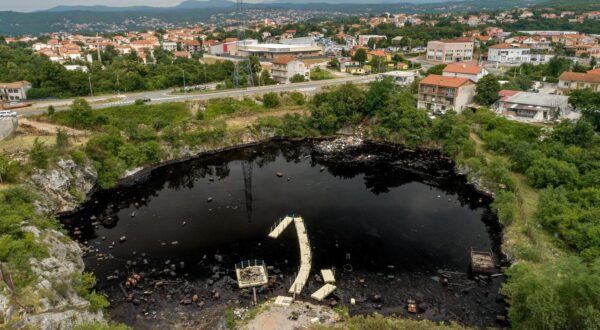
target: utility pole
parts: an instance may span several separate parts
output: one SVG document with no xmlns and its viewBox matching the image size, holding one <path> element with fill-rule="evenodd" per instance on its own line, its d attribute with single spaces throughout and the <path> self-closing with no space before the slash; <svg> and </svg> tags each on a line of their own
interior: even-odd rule
<svg viewBox="0 0 600 330">
<path fill-rule="evenodd" d="M 186 70 L 182 69 L 183 81 L 183 85 L 184 93 L 186 93 L 187 92 L 186 87 L 185 75 L 185 71 Z"/>
<path fill-rule="evenodd" d="M 117 94 L 120 95 L 120 87 L 119 74 L 117 71 L 116 77 L 117 81 L 116 79 L 117 87 Z"/>
<path fill-rule="evenodd" d="M 93 94 L 92 82 L 91 78 L 91 74 L 92 73 L 88 74 L 89 85 L 90 91 L 90 95 L 91 97 L 95 96 Z"/>
</svg>

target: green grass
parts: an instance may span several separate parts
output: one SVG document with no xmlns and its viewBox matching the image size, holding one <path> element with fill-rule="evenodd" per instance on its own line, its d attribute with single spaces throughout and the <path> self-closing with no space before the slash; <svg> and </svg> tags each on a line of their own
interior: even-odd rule
<svg viewBox="0 0 600 330">
<path fill-rule="evenodd" d="M 318 68 L 317 68 L 310 71 L 310 79 L 315 81 L 322 80 L 326 80 L 335 78 L 333 74 L 329 71 Z"/>
</svg>

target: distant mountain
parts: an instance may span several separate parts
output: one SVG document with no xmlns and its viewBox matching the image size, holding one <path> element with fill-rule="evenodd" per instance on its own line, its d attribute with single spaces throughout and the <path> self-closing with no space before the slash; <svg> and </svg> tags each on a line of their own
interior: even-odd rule
<svg viewBox="0 0 600 330">
<path fill-rule="evenodd" d="M 235 2 L 230 1 L 218 0 L 187 0 L 172 8 L 179 9 L 194 9 L 215 8 L 229 8 L 234 6 Z"/>
<path fill-rule="evenodd" d="M 170 7 L 135 6 L 120 7 L 114 6 L 95 5 L 85 6 L 78 5 L 70 6 L 61 5 L 43 11 L 50 12 L 65 12 L 74 11 L 97 12 L 130 12 L 134 11 L 139 12 L 151 12 L 175 10 L 204 9 L 210 8 L 221 9 L 230 8 L 234 7 L 235 3 L 230 1 L 218 0 L 186 0 L 176 6 Z"/>
</svg>

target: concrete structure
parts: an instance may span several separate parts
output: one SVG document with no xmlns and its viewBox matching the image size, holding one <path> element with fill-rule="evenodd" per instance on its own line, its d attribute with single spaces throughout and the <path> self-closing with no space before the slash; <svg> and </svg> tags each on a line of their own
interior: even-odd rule
<svg viewBox="0 0 600 330">
<path fill-rule="evenodd" d="M 27 92 L 32 86 L 30 82 L 24 81 L 17 81 L 19 82 L 7 83 L 0 83 L 0 102 L 12 102 L 27 99 Z"/>
<path fill-rule="evenodd" d="M 323 51 L 321 47 L 308 44 L 304 45 L 267 44 L 239 44 L 237 48 L 237 52 L 239 56 L 247 57 L 253 55 L 261 58 L 272 59 L 279 56 L 288 56 L 305 57 L 318 56 L 322 55 Z"/>
<path fill-rule="evenodd" d="M 452 77 L 465 78 L 469 79 L 474 82 L 478 81 L 482 78 L 489 73 L 485 68 L 479 66 L 466 64 L 467 63 L 453 63 L 446 66 L 441 74 L 446 77 Z"/>
<path fill-rule="evenodd" d="M 475 95 L 476 85 L 470 79 L 464 78 L 445 77 L 440 75 L 430 75 L 420 81 L 419 85 L 418 102 L 417 108 L 433 112 L 440 112 L 444 113 L 449 110 L 453 110 L 457 112 L 461 112 L 466 109 L 468 104 L 472 102 Z"/>
<path fill-rule="evenodd" d="M 535 93 L 516 91 L 504 90 L 500 92 L 501 99 L 496 102 L 493 107 L 496 112 L 511 119 L 530 122 L 546 122 L 566 118 L 571 119 L 575 119 L 579 117 L 579 113 L 573 113 L 572 109 L 568 101 L 568 96 L 539 93 Z"/>
<path fill-rule="evenodd" d="M 559 80 L 558 89 L 563 92 L 572 90 L 589 88 L 593 91 L 600 92 L 600 73 L 596 73 L 592 71 L 587 73 L 569 72 L 564 72 L 560 75 Z"/>
<path fill-rule="evenodd" d="M 387 39 L 388 38 L 384 35 L 359 35 L 358 38 L 358 45 L 365 46 L 367 46 L 370 40 L 374 40 L 376 42 Z"/>
<path fill-rule="evenodd" d="M 381 73 L 378 77 L 378 79 L 391 78 L 396 85 L 400 86 L 404 86 L 409 85 L 415 81 L 415 78 L 417 74 L 415 71 L 391 71 L 389 72 Z"/>
<path fill-rule="evenodd" d="M 10 116 L 8 117 L 0 117 L 0 140 L 2 140 L 11 135 L 16 129 L 18 125 L 18 120 L 16 116 Z"/>
<path fill-rule="evenodd" d="M 427 45 L 427 54 L 426 56 L 427 60 L 443 63 L 447 63 L 473 60 L 473 55 L 474 43 L 472 39 L 468 38 L 458 38 L 456 39 L 445 39 L 437 41 L 429 41 Z"/>
<path fill-rule="evenodd" d="M 530 47 L 525 45 L 519 44 L 510 44 L 504 43 L 490 46 L 488 50 L 488 61 L 493 62 L 515 64 L 528 63 L 532 60 L 530 55 L 531 51 Z"/>
<path fill-rule="evenodd" d="M 310 76 L 310 72 L 305 63 L 293 57 L 289 56 L 281 56 L 273 59 L 271 72 L 273 79 L 279 83 L 283 84 L 290 83 L 290 79 L 296 75 L 300 75 L 304 76 L 305 80 L 309 80 Z"/>
</svg>

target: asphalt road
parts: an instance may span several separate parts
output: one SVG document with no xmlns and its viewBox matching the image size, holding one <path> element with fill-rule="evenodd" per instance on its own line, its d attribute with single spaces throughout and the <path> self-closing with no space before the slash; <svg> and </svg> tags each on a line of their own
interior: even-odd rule
<svg viewBox="0 0 600 330">
<path fill-rule="evenodd" d="M 167 90 L 153 91 L 115 95 L 106 95 L 94 97 L 86 97 L 92 108 L 98 109 L 115 106 L 132 104 L 139 99 L 150 99 L 150 104 L 156 104 L 170 102 L 199 101 L 225 97 L 240 98 L 246 96 L 262 95 L 271 92 L 276 92 L 297 91 L 310 94 L 319 91 L 322 87 L 329 86 L 339 85 L 347 83 L 367 83 L 375 79 L 377 75 L 370 75 L 366 76 L 353 76 L 328 80 L 313 81 L 301 83 L 265 86 L 235 89 L 200 92 L 191 92 L 187 94 L 173 94 L 171 89 Z M 34 102 L 32 107 L 16 110 L 20 116 L 25 116 L 41 114 L 46 112 L 49 105 L 53 105 L 57 111 L 62 111 L 67 110 L 73 99 L 62 99 L 64 100 Z"/>
</svg>

